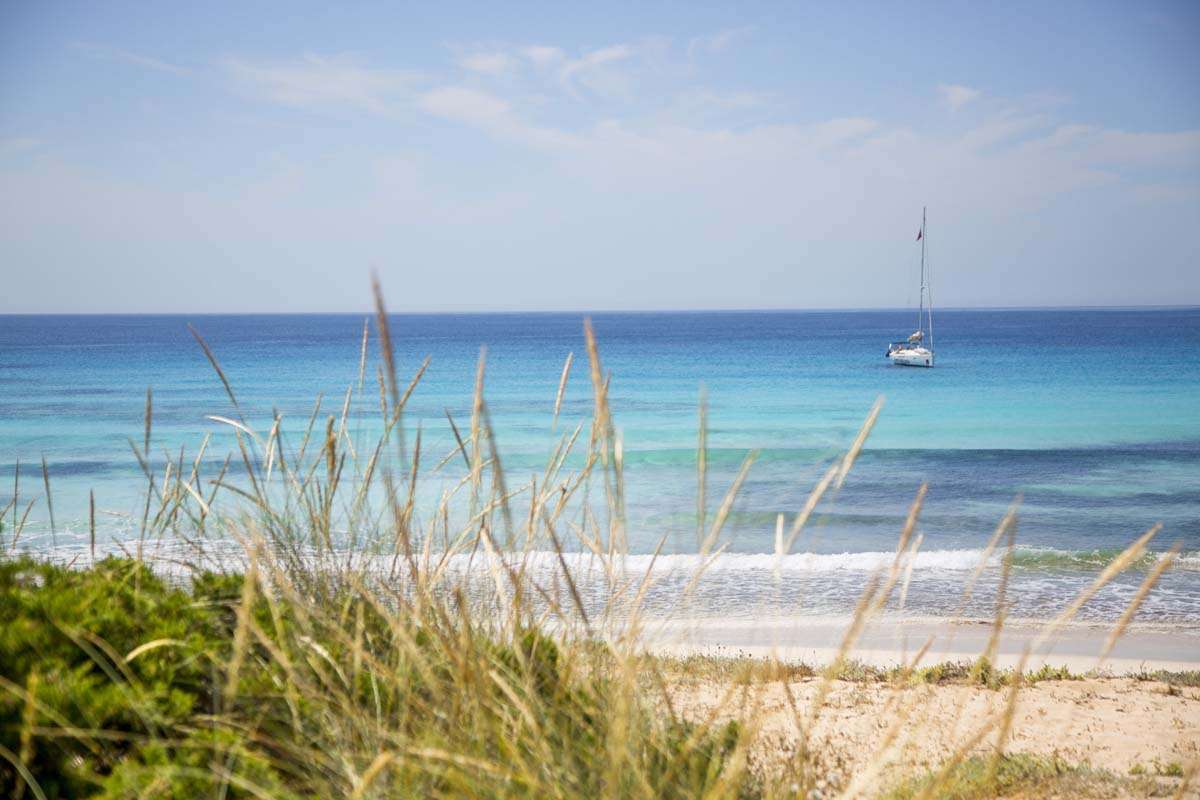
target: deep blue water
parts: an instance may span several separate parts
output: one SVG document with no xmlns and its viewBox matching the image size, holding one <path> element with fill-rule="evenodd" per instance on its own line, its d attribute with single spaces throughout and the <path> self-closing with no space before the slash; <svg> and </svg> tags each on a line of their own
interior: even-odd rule
<svg viewBox="0 0 1200 800">
<path fill-rule="evenodd" d="M 696 436 L 701 386 L 709 396 L 710 500 L 717 503 L 748 450 L 761 451 L 725 533 L 731 553 L 770 553 L 777 513 L 794 514 L 833 457 L 848 445 L 877 395 L 887 398 L 883 414 L 848 482 L 832 503 L 824 503 L 803 548 L 818 555 L 891 551 L 907 506 L 922 480 L 931 486 L 920 528 L 930 569 L 980 548 L 1012 500 L 1020 493 L 1019 564 L 1045 578 L 1056 569 L 1085 573 L 1156 521 L 1164 524 L 1155 549 L 1181 543 L 1188 566 L 1168 574 L 1157 618 L 1180 621 L 1200 609 L 1200 309 L 941 311 L 936 318 L 936 369 L 894 368 L 882 357 L 887 343 L 911 330 L 912 312 L 730 312 L 593 314 L 625 456 L 631 550 L 645 553 L 666 533 L 670 551 L 685 553 L 695 548 Z M 155 463 L 185 447 L 189 460 L 206 434 L 213 434 L 205 464 L 218 464 L 235 445 L 228 428 L 205 417 L 230 414 L 230 401 L 186 325 L 191 322 L 213 348 L 249 420 L 265 433 L 276 408 L 290 431 L 302 431 L 321 393 L 324 414 L 339 412 L 348 386 L 364 421 L 378 405 L 373 350 L 362 397 L 357 396 L 362 315 L 256 315 L 246 316 L 0 316 L 0 507 L 12 499 L 16 461 L 22 462 L 17 510 L 42 493 L 42 456 L 51 474 L 57 535 L 68 541 L 86 529 L 88 490 L 95 490 L 104 537 L 128 536 L 141 513 L 144 482 L 128 441 L 141 441 L 146 388 L 153 387 Z M 427 354 L 432 360 L 404 418 L 411 434 L 420 423 L 427 452 L 440 459 L 454 444 L 443 409 L 467 421 L 479 348 L 487 347 L 486 395 L 512 484 L 540 471 L 559 436 L 589 414 L 591 398 L 580 314 L 494 314 L 486 315 L 398 315 L 392 320 L 401 374 L 410 375 Z M 51 546 L 43 498 L 33 505 L 22 536 L 26 547 Z M 551 428 L 555 391 L 568 351 L 576 358 L 557 431 Z M 5 518 L 7 538 L 19 513 L 10 508 Z M 435 498 L 443 483 L 424 487 Z M 442 482 L 458 479 L 449 467 Z"/>
</svg>

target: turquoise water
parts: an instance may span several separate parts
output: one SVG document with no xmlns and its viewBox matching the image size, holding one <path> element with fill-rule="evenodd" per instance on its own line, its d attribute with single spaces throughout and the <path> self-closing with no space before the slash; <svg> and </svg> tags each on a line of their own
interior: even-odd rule
<svg viewBox="0 0 1200 800">
<path fill-rule="evenodd" d="M 761 451 L 724 534 L 729 553 L 699 596 L 700 612 L 748 613 L 768 602 L 785 613 L 836 613 L 847 608 L 866 571 L 893 549 L 905 509 L 922 480 L 931 487 L 920 527 L 924 540 L 908 602 L 914 613 L 944 614 L 999 518 L 1017 495 L 1022 495 L 1015 597 L 1018 616 L 1050 615 L 1122 547 L 1155 521 L 1164 523 L 1154 549 L 1180 544 L 1185 555 L 1140 616 L 1143 621 L 1188 625 L 1200 618 L 1200 309 L 1155 310 L 944 311 L 936 317 L 938 367 L 932 371 L 891 367 L 883 357 L 886 344 L 912 327 L 911 312 L 747 312 L 593 315 L 625 455 L 631 551 L 646 554 L 665 533 L 668 550 L 685 559 L 695 544 L 695 447 L 701 386 L 709 401 L 710 498 L 717 503 L 749 449 Z M 21 462 L 17 504 L 6 513 L 5 545 L 28 501 L 33 500 L 19 547 L 46 550 L 77 545 L 86 530 L 88 491 L 95 491 L 103 541 L 136 536 L 145 485 L 128 441 L 141 442 L 146 387 L 153 387 L 156 468 L 184 447 L 191 459 L 206 434 L 212 435 L 204 467 L 211 476 L 235 445 L 228 428 L 206 418 L 231 412 L 223 389 L 186 326 L 191 321 L 213 347 L 251 423 L 264 432 L 277 408 L 291 432 L 303 431 L 319 393 L 326 413 L 339 413 L 347 387 L 357 387 L 363 317 L 354 315 L 258 316 L 0 316 L 0 507 L 12 500 L 17 461 Z M 393 322 L 401 374 L 410 374 L 427 354 L 432 362 L 408 407 L 410 435 L 420 423 L 427 452 L 438 458 L 454 446 L 443 409 L 467 421 L 479 348 L 487 347 L 487 397 L 511 484 L 518 485 L 543 466 L 559 435 L 589 415 L 591 402 L 580 314 L 498 314 L 494 315 L 398 315 Z M 834 456 L 849 444 L 876 396 L 887 398 L 880 420 L 843 491 L 819 508 L 803 552 L 777 577 L 762 555 L 772 552 L 776 514 L 793 515 Z M 1084 618 L 1111 619 L 1145 574 L 1142 568 L 1090 603 Z M 576 357 L 557 431 L 550 424 L 560 374 L 568 352 Z M 372 352 L 366 390 L 354 406 L 365 421 L 377 406 Z M 43 455 L 51 475 L 56 526 L 51 534 L 40 474 Z M 431 497 L 457 478 L 455 464 L 423 489 Z M 671 580 L 664 580 L 660 600 L 669 604 Z M 984 590 L 975 611 L 990 614 Z"/>
</svg>

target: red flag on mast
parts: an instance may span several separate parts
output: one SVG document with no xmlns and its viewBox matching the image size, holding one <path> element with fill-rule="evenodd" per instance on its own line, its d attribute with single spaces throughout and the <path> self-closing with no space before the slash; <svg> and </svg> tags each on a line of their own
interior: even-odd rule
<svg viewBox="0 0 1200 800">
<path fill-rule="evenodd" d="M 923 233 L 923 229 L 920 229 L 917 236 L 915 241 L 920 241 L 922 238 Z"/>
</svg>

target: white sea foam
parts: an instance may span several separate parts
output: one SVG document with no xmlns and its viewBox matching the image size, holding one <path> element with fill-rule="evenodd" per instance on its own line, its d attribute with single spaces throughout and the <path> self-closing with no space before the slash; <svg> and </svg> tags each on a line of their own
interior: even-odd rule
<svg viewBox="0 0 1200 800">
<path fill-rule="evenodd" d="M 787 554 L 722 552 L 705 556 L 694 553 L 670 554 L 620 554 L 609 557 L 587 552 L 566 552 L 561 557 L 554 551 L 505 552 L 500 558 L 510 566 L 541 572 L 560 572 L 563 561 L 572 572 L 603 572 L 610 568 L 629 574 L 693 574 L 702 568 L 706 574 L 774 572 L 785 574 L 810 573 L 869 573 L 890 568 L 897 558 L 895 551 L 823 553 L 800 552 Z M 1014 552 L 1014 566 L 1018 569 L 1068 569 L 1094 571 L 1108 564 L 1120 551 L 1076 551 L 1020 546 Z M 977 569 L 985 555 L 983 549 L 942 549 L 919 551 L 911 561 L 913 572 L 965 572 Z M 486 568 L 489 558 L 482 550 L 473 554 L 461 552 L 446 557 L 436 553 L 429 555 L 432 564 L 441 563 L 454 573 Z M 34 548 L 41 556 L 62 562 L 89 563 L 85 544 L 77 539 L 49 547 Z M 205 542 L 203 563 L 220 563 L 237 568 L 243 548 L 232 540 L 221 542 Z M 147 544 L 142 555 L 149 561 L 173 561 L 185 555 L 199 555 L 185 546 L 157 542 Z M 365 566 L 377 561 L 392 570 L 393 555 L 335 552 L 331 558 L 341 563 L 355 563 Z M 1177 557 L 1174 570 L 1200 571 L 1200 552 L 1190 550 Z M 133 555 L 136 542 L 118 546 L 109 543 L 98 545 L 99 554 Z M 997 566 L 1004 555 L 1002 549 L 990 553 L 988 567 Z M 315 565 L 331 555 L 313 552 L 308 556 Z M 1163 554 L 1145 556 L 1141 566 L 1148 567 Z M 911 557 L 905 552 L 899 562 L 907 569 Z"/>
</svg>

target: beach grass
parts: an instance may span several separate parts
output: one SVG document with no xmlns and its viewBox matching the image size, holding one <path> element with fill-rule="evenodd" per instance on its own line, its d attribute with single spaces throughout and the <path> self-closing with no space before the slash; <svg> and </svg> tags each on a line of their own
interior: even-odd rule
<svg viewBox="0 0 1200 800">
<path fill-rule="evenodd" d="M 1052 758 L 1018 754 L 1004 756 L 994 765 L 986 758 L 972 757 L 958 764 L 953 771 L 938 782 L 938 776 L 932 773 L 907 780 L 884 795 L 885 800 L 909 800 L 928 795 L 932 788 L 936 797 L 946 800 L 984 800 L 1001 797 L 1169 797 L 1175 793 L 1175 787 L 1166 786 L 1141 775 L 1121 776 L 1109 770 Z"/>
<path fill-rule="evenodd" d="M 237 447 L 215 476 L 202 473 L 206 440 L 191 460 L 179 455 L 151 468 L 152 393 L 147 391 L 142 441 L 129 443 L 146 479 L 146 499 L 136 539 L 122 558 L 98 558 L 95 549 L 65 566 L 15 554 L 24 516 L 15 515 L 0 573 L 0 789 L 16 797 L 446 797 L 771 798 L 878 794 L 892 783 L 881 751 L 877 767 L 847 777 L 809 737 L 839 681 L 879 682 L 899 692 L 914 685 L 970 684 L 1006 694 L 1003 713 L 972 721 L 972 733 L 929 774 L 901 785 L 896 796 L 955 797 L 1009 787 L 1093 776 L 1007 753 L 1018 692 L 1037 681 L 1075 679 L 1064 670 L 994 669 L 989 648 L 972 662 L 879 669 L 853 659 L 863 629 L 907 583 L 925 487 L 916 494 L 898 539 L 894 563 L 870 578 L 833 660 L 817 666 L 770 660 L 660 657 L 646 653 L 642 604 L 654 574 L 628 575 L 622 442 L 608 402 L 609 380 L 590 326 L 583 331 L 594 407 L 589 421 L 563 434 L 541 473 L 522 486 L 509 486 L 486 401 L 486 358 L 480 357 L 468 418 L 445 413 L 456 444 L 448 453 L 427 453 L 420 428 L 406 431 L 403 412 L 429 361 L 405 380 L 398 372 L 382 293 L 376 285 L 375 343 L 380 361 L 370 375 L 365 326 L 357 386 L 349 386 L 339 412 L 322 416 L 319 402 L 298 442 L 288 437 L 278 415 L 264 432 L 252 427 L 213 349 L 193 330 L 229 401 L 229 412 L 211 418 L 232 432 Z M 682 594 L 690 594 L 721 549 L 721 532 L 754 457 L 748 457 L 733 482 L 709 495 L 704 412 L 698 436 L 697 546 L 702 564 Z M 763 687 L 809 680 L 817 691 L 791 708 L 800 740 L 777 758 L 764 757 Z M 883 407 L 879 402 L 845 453 L 833 461 L 789 526 L 780 521 L 776 555 L 785 556 L 819 502 L 837 495 Z M 1102 586 L 1145 553 L 1153 527 L 1110 564 L 1045 630 L 1039 642 L 1049 641 Z M 698 677 L 722 683 L 720 702 L 704 714 L 675 707 L 673 688 Z M 350 436 L 352 397 L 377 402 L 379 439 L 366 448 Z M 568 565 L 567 551 L 589 553 L 604 577 L 602 597 L 583 590 Z M 458 469 L 456 486 L 429 507 L 418 502 L 420 480 L 439 469 Z M 1014 528 L 1011 515 L 1000 523 L 989 551 L 1007 539 L 1009 569 Z M 531 555 L 548 552 L 558 560 L 551 578 L 531 567 Z M 556 425 L 570 365 L 568 358 L 553 406 Z M 1002 590 L 993 624 L 997 636 L 1006 621 Z M 1170 685 L 1194 686 L 1194 678 L 1159 676 Z M 1126 622 L 1153 586 L 1135 596 Z M 706 497 L 722 498 L 710 514 Z"/>
</svg>

